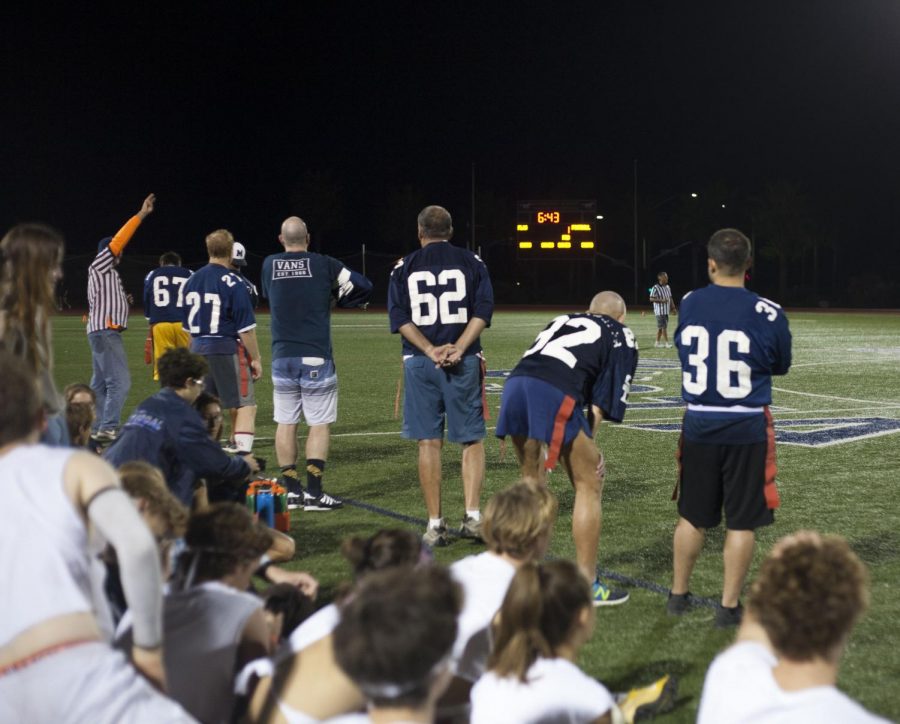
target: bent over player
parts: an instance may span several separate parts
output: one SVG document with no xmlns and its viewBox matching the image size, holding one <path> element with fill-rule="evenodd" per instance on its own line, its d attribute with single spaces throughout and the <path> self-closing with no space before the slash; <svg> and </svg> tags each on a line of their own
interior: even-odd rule
<svg viewBox="0 0 900 724">
<path fill-rule="evenodd" d="M 680 444 L 679 517 L 674 536 L 673 584 L 667 607 L 669 614 L 681 615 L 691 604 L 688 588 L 691 573 L 703 544 L 705 529 L 718 526 L 724 508 L 727 530 L 724 546 L 724 578 L 721 603 L 716 616 L 716 627 L 738 626 L 741 619 L 740 593 L 753 555 L 756 528 L 771 524 L 780 499 L 774 482 L 776 474 L 773 419 L 767 406 L 771 403 L 771 375 L 786 375 L 791 363 L 791 337 L 786 316 L 778 305 L 744 288 L 744 275 L 751 262 L 751 243 L 744 234 L 734 229 L 721 229 L 707 243 L 710 285 L 684 296 L 675 337 L 682 368 L 682 396 L 687 405 Z"/>
<path fill-rule="evenodd" d="M 330 319 L 332 301 L 343 307 L 365 306 L 372 293 L 372 282 L 331 257 L 308 252 L 309 234 L 305 222 L 298 217 L 290 217 L 283 222 L 279 239 L 285 252 L 266 257 L 263 263 L 262 280 L 263 295 L 269 299 L 271 316 L 273 400 L 276 427 L 275 448 L 282 480 L 291 498 L 300 499 L 306 511 L 329 511 L 343 506 L 340 501 L 322 491 L 322 478 L 329 450 L 330 427 L 337 417 L 338 388 L 332 349 Z M 310 429 L 305 446 L 307 490 L 303 489 L 296 472 L 297 450 L 297 427 L 302 413 Z"/>
<path fill-rule="evenodd" d="M 546 484 L 547 474 L 561 459 L 575 491 L 572 529 L 578 566 L 593 586 L 593 605 L 613 605 L 625 602 L 630 595 L 625 591 L 611 589 L 597 579 L 597 552 L 601 529 L 604 468 L 602 456 L 593 441 L 600 423 L 604 419 L 620 423 L 625 413 L 627 397 L 638 360 L 638 350 L 632 331 L 623 324 L 627 307 L 619 294 L 605 290 L 592 299 L 588 313 L 557 316 L 539 335 L 513 370 L 504 387 L 496 433 L 498 437 L 511 436 L 521 468 L 523 478 Z"/>
<path fill-rule="evenodd" d="M 449 244 L 453 234 L 451 215 L 441 206 L 428 206 L 419 213 L 417 232 L 421 247 L 399 261 L 390 275 L 388 306 L 391 331 L 403 336 L 404 382 L 403 437 L 418 440 L 418 471 L 429 520 L 423 540 L 427 545 L 442 546 L 449 542 L 447 530 L 441 514 L 441 453 L 446 415 L 449 441 L 462 444 L 462 473 L 466 513 L 459 533 L 465 537 L 480 538 L 480 497 L 485 467 L 483 439 L 485 434 L 480 334 L 490 323 L 493 310 L 493 291 L 486 267 L 476 254 Z"/>
</svg>

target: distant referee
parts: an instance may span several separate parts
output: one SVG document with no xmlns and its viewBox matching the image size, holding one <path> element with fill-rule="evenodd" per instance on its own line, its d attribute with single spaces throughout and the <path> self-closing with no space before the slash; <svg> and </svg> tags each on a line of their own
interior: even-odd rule
<svg viewBox="0 0 900 724">
<path fill-rule="evenodd" d="M 671 348 L 672 344 L 668 340 L 667 331 L 669 312 L 677 313 L 672 297 L 671 289 L 668 285 L 668 276 L 666 272 L 662 271 L 657 274 L 658 283 L 652 289 L 649 299 L 653 304 L 657 325 L 657 333 L 655 347 Z"/>
<path fill-rule="evenodd" d="M 151 193 L 143 202 L 141 210 L 127 221 L 114 236 L 101 239 L 98 252 L 88 269 L 88 301 L 89 307 L 87 333 L 92 355 L 93 372 L 90 387 L 95 391 L 97 414 L 92 436 L 99 442 L 109 442 L 115 439 L 119 425 L 121 413 L 130 388 L 131 380 L 121 334 L 127 326 L 130 302 L 116 268 L 121 258 L 121 254 L 140 224 L 154 209 L 155 195 Z"/>
</svg>

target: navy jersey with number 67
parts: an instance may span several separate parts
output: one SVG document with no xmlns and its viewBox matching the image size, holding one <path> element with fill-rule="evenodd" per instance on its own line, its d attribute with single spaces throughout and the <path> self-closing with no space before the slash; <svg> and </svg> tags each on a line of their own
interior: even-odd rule
<svg viewBox="0 0 900 724">
<path fill-rule="evenodd" d="M 151 325 L 163 322 L 181 322 L 183 317 L 182 313 L 183 305 L 183 286 L 191 275 L 191 271 L 180 266 L 166 265 L 153 270 L 145 277 L 143 299 L 145 316 Z"/>
<path fill-rule="evenodd" d="M 557 316 L 539 335 L 509 376 L 527 376 L 544 380 L 574 398 L 579 407 L 589 404 L 597 405 L 603 412 L 604 418 L 619 423 L 624 417 L 628 394 L 638 361 L 638 351 L 634 336 L 629 328 L 608 316 L 584 313 Z"/>
<path fill-rule="evenodd" d="M 482 319 L 490 326 L 493 309 L 493 292 L 486 266 L 479 257 L 471 252 L 443 241 L 429 243 L 400 260 L 391 273 L 388 296 L 388 309 L 391 332 L 396 334 L 406 323 L 413 323 L 434 346 L 456 342 L 473 316 Z M 403 355 L 422 355 L 423 353 L 403 338 Z M 481 351 L 480 340 L 475 340 L 466 351 L 467 356 Z"/>
<path fill-rule="evenodd" d="M 183 327 L 192 337 L 191 351 L 206 355 L 236 353 L 238 334 L 255 329 L 256 323 L 249 292 L 240 276 L 220 265 L 208 264 L 195 272 L 184 285 Z"/>
</svg>

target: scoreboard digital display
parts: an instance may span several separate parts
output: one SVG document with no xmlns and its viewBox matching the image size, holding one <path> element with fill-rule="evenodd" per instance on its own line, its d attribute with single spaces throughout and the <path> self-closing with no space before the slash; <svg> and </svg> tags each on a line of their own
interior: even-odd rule
<svg viewBox="0 0 900 724">
<path fill-rule="evenodd" d="M 537 200 L 533 201 L 518 201 L 517 206 L 516 237 L 519 256 L 527 258 L 581 256 L 594 254 L 597 247 L 596 217 L 597 201 L 587 200 Z"/>
</svg>

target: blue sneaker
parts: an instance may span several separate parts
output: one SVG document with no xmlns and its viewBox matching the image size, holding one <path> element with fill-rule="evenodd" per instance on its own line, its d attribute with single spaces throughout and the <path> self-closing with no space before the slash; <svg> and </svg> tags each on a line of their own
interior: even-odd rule
<svg viewBox="0 0 900 724">
<path fill-rule="evenodd" d="M 618 605 L 626 602 L 629 598 L 629 592 L 619 589 L 613 589 L 600 582 L 598 578 L 592 585 L 592 602 L 595 607 Z"/>
</svg>

